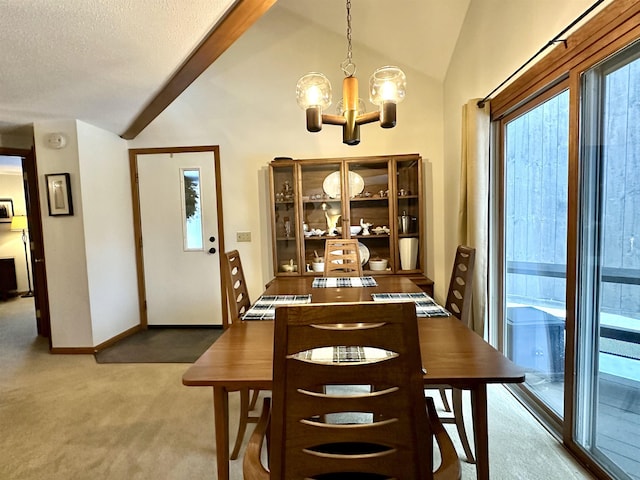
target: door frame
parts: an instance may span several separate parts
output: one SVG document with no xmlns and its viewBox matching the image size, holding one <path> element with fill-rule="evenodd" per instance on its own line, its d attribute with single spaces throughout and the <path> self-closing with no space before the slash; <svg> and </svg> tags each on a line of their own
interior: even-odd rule
<svg viewBox="0 0 640 480">
<path fill-rule="evenodd" d="M 33 288 L 37 331 L 38 335 L 48 339 L 50 352 L 52 348 L 51 328 L 47 281 L 42 228 L 42 212 L 40 206 L 40 198 L 36 160 L 35 149 L 21 149 L 0 147 L 0 156 L 18 156 L 22 158 L 22 170 L 26 210 L 29 227 L 29 245 L 31 273 Z"/>
<path fill-rule="evenodd" d="M 136 247 L 136 262 L 141 328 L 148 329 L 145 276 L 143 253 L 142 224 L 141 219 L 138 168 L 138 155 L 153 154 L 168 154 L 198 152 L 212 152 L 214 159 L 214 165 L 217 219 L 219 255 L 219 263 L 221 279 L 220 283 L 223 326 L 228 316 L 228 303 L 226 293 L 226 276 L 224 275 L 223 254 L 225 250 L 224 243 L 224 237 L 220 163 L 219 146 L 215 145 L 207 146 L 173 147 L 162 147 L 129 149 L 130 172 L 132 197 L 134 235 Z"/>
</svg>

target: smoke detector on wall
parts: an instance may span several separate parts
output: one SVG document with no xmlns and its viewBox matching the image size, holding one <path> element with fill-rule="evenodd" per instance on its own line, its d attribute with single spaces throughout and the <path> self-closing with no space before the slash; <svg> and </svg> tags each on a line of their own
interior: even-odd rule
<svg viewBox="0 0 640 480">
<path fill-rule="evenodd" d="M 46 138 L 46 143 L 49 148 L 60 149 L 66 146 L 67 140 L 65 135 L 61 133 L 50 133 Z"/>
</svg>

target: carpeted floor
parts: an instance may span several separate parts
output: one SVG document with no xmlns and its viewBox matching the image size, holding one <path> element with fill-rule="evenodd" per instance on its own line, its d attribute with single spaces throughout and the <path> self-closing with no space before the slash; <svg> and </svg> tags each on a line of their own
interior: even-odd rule
<svg viewBox="0 0 640 480">
<path fill-rule="evenodd" d="M 163 363 L 97 364 L 92 355 L 51 355 L 45 339 L 36 336 L 33 299 L 19 299 L 11 302 L 0 302 L 0 451 L 0 480 L 66 480 L 70 479 L 131 480 L 165 479 L 170 480 L 215 479 L 215 443 L 211 387 L 185 387 L 180 380 L 188 365 Z M 589 480 L 593 478 L 576 463 L 559 442 L 553 439 L 501 385 L 490 385 L 488 393 L 491 478 L 497 480 Z M 231 435 L 234 439 L 239 413 L 239 395 L 231 392 L 229 399 Z M 230 462 L 231 480 L 242 480 L 242 457 Z M 474 465 L 462 461 L 463 480 L 476 479 Z M 461 447 L 453 426 L 447 425 L 458 451 Z M 465 397 L 465 419 L 470 420 L 469 401 Z M 441 408 L 436 390 L 436 404 Z"/>
<path fill-rule="evenodd" d="M 193 363 L 223 332 L 222 328 L 205 327 L 163 328 L 152 327 L 146 330 L 138 332 L 95 354 L 96 363 Z"/>
</svg>

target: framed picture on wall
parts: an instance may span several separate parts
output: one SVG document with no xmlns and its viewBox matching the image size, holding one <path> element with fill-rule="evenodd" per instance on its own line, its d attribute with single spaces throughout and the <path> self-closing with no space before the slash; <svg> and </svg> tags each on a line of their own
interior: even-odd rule
<svg viewBox="0 0 640 480">
<path fill-rule="evenodd" d="M 45 174 L 47 186 L 47 197 L 49 212 L 49 216 L 73 215 L 73 210 L 72 197 L 70 183 L 70 175 L 67 173 L 60 173 L 56 174 Z"/>
<path fill-rule="evenodd" d="M 13 207 L 13 203 L 12 199 L 0 199 L 0 223 L 11 223 L 14 212 Z"/>
</svg>

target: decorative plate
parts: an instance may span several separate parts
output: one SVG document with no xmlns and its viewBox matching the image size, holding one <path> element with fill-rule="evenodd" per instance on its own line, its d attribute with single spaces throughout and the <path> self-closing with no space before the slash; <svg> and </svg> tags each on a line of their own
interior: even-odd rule
<svg viewBox="0 0 640 480">
<path fill-rule="evenodd" d="M 360 258 L 361 258 L 361 263 L 362 265 L 366 264 L 369 260 L 370 256 L 370 252 L 368 248 L 362 243 L 358 242 Z"/>
<path fill-rule="evenodd" d="M 341 193 L 340 182 L 340 172 L 336 171 L 328 175 L 323 182 L 323 191 L 331 198 L 339 198 Z M 361 193 L 364 188 L 364 180 L 360 175 L 351 171 L 349 173 L 349 196 L 352 198 Z"/>
</svg>

